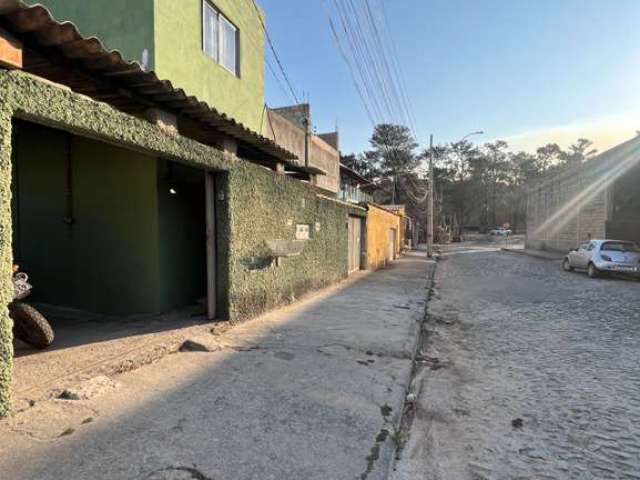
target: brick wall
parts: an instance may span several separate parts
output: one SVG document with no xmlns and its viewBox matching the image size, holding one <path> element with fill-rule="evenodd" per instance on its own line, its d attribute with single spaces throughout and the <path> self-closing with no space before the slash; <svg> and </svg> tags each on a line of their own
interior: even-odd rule
<svg viewBox="0 0 640 480">
<path fill-rule="evenodd" d="M 632 172 L 640 160 L 640 137 L 636 137 L 605 152 L 579 166 L 549 175 L 535 181 L 528 186 L 527 205 L 527 248 L 557 250 L 567 251 L 590 238 L 606 238 L 608 233 L 607 226 L 611 224 L 613 208 L 613 193 L 618 183 Z"/>
</svg>

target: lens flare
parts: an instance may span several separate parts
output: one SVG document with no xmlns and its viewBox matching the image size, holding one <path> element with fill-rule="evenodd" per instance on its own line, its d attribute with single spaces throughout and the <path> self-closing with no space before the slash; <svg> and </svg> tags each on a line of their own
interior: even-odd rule
<svg viewBox="0 0 640 480">
<path fill-rule="evenodd" d="M 633 144 L 617 151 L 610 152 L 610 158 L 599 168 L 601 171 L 592 182 L 562 205 L 558 210 L 533 231 L 535 236 L 546 234 L 555 235 L 578 215 L 580 209 L 587 205 L 600 194 L 604 192 L 617 180 L 627 173 L 640 162 L 640 146 L 635 141 Z"/>
</svg>

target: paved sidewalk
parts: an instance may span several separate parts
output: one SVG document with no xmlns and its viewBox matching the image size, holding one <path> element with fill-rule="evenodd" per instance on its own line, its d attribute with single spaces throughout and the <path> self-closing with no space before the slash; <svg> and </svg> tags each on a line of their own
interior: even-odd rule
<svg viewBox="0 0 640 480">
<path fill-rule="evenodd" d="M 104 392 L 87 400 L 46 400 L 0 423 L 0 473 L 11 480 L 84 479 L 210 479 L 221 480 L 264 479 L 381 479 L 387 476 L 394 449 L 394 427 L 400 418 L 419 326 L 423 315 L 428 273 L 434 264 L 426 260 L 423 253 L 409 254 L 382 271 L 330 288 L 295 305 L 271 313 L 202 342 L 212 351 L 175 353 L 155 363 L 112 378 L 115 383 L 101 382 Z"/>
</svg>

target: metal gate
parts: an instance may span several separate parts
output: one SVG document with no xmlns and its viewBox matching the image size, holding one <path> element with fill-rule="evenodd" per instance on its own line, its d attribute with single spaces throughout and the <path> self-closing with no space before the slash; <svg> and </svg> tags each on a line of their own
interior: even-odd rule
<svg viewBox="0 0 640 480">
<path fill-rule="evenodd" d="M 362 221 L 359 217 L 349 217 L 348 224 L 348 268 L 349 273 L 356 271 L 360 269 L 361 246 Z"/>
<path fill-rule="evenodd" d="M 389 236 L 388 241 L 388 246 L 387 261 L 391 261 L 395 259 L 396 249 L 396 230 L 394 229 L 390 229 L 388 235 Z"/>
</svg>

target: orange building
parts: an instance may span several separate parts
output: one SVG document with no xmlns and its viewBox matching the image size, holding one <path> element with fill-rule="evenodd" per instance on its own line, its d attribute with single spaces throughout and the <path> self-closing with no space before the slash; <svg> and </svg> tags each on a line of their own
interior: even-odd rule
<svg viewBox="0 0 640 480">
<path fill-rule="evenodd" d="M 367 203 L 366 236 L 366 268 L 372 270 L 383 268 L 389 262 L 398 257 L 402 252 L 405 240 L 405 232 L 406 218 L 402 212 L 397 212 L 391 209 L 372 203 Z"/>
</svg>

